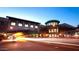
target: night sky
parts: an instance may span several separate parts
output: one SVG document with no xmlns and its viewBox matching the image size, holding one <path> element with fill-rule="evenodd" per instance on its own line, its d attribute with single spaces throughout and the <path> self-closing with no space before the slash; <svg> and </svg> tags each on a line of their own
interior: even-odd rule
<svg viewBox="0 0 79 59">
<path fill-rule="evenodd" d="M 37 22 L 41 22 L 39 23 L 43 24 L 47 21 L 53 19 L 59 20 L 61 24 L 62 23 L 67 23 L 71 25 L 76 26 L 79 24 L 79 8 L 77 7 L 0 7 L 0 17 L 4 17 L 9 16 L 20 18 L 29 20 Z"/>
</svg>

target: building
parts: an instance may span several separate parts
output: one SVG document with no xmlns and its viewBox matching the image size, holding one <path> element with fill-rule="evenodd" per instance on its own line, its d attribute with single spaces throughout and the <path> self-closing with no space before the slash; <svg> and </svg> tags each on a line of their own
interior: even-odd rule
<svg viewBox="0 0 79 59">
<path fill-rule="evenodd" d="M 66 23 L 60 24 L 60 21 L 56 20 L 50 20 L 45 23 L 45 25 L 41 25 L 41 23 L 28 20 L 18 18 L 7 16 L 5 17 L 7 18 L 0 17 L 0 33 L 11 33 L 22 32 L 26 34 L 28 38 L 29 37 L 51 37 L 49 38 L 56 37 L 79 37 L 79 26 L 77 27 L 75 27 L 71 25 Z"/>
<path fill-rule="evenodd" d="M 52 37 L 61 37 L 61 38 L 64 38 L 65 37 L 67 38 L 68 37 L 69 38 L 79 37 L 79 27 L 75 27 L 71 25 L 70 24 L 64 23 L 63 24 L 60 24 L 60 21 L 57 20 L 50 20 L 45 23 L 46 25 L 44 25 L 42 26 L 40 31 L 41 33 L 44 33 L 42 34 L 42 37 L 49 37 L 52 38 Z M 42 31 L 42 32 L 41 31 Z M 44 34 L 44 35 L 43 35 Z"/>
<path fill-rule="evenodd" d="M 73 26 L 69 24 L 65 23 L 61 24 L 59 26 L 59 37 L 72 37 L 74 35 L 76 27 Z"/>
<path fill-rule="evenodd" d="M 75 35 L 73 35 L 77 38 L 79 38 L 79 25 L 78 25 L 75 30 Z"/>
<path fill-rule="evenodd" d="M 56 20 L 52 20 L 48 21 L 45 23 L 48 28 L 49 37 L 58 37 L 59 31 L 59 25 L 60 21 Z"/>
<path fill-rule="evenodd" d="M 7 16 L 5 17 L 7 18 L 0 17 L 0 32 L 3 33 L 10 33 L 14 32 L 12 33 L 19 32 L 23 32 L 27 34 L 35 34 L 39 33 L 39 31 L 40 23 L 36 22 L 23 19 L 13 17 Z"/>
</svg>

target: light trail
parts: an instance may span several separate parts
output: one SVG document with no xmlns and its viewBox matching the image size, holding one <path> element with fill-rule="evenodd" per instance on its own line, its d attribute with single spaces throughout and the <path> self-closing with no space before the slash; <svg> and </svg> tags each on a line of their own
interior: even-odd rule
<svg viewBox="0 0 79 59">
<path fill-rule="evenodd" d="M 55 39 L 53 40 L 46 38 L 41 38 L 43 39 L 39 38 L 35 39 L 37 38 L 27 38 L 24 40 L 28 40 L 41 42 L 52 44 L 50 43 L 60 44 L 67 45 L 78 46 L 79 46 L 79 44 L 74 43 L 70 42 L 64 43 L 63 41 L 59 42 L 56 42 L 54 41 L 56 38 L 52 38 Z"/>
</svg>

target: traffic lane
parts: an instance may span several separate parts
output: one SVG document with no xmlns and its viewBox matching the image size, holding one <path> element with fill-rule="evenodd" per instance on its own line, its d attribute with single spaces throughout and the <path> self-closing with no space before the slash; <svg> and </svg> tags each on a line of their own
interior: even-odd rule
<svg viewBox="0 0 79 59">
<path fill-rule="evenodd" d="M 60 44 L 56 43 L 58 44 L 54 43 L 46 43 L 40 42 L 36 42 L 34 43 L 43 44 L 43 46 L 51 48 L 51 51 L 79 51 L 79 46 L 71 45 Z M 33 40 L 32 42 L 34 42 Z M 49 51 L 50 51 L 50 50 L 49 49 Z"/>
<path fill-rule="evenodd" d="M 54 43 L 50 44 L 40 42 L 28 41 L 26 42 L 10 42 L 0 43 L 0 51 L 79 51 L 79 47 L 77 46 L 66 45 L 58 44 L 52 44 Z"/>
</svg>

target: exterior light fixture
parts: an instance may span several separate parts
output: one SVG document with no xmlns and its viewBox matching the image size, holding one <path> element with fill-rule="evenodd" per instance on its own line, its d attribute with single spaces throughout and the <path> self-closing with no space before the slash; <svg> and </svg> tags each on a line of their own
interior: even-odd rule
<svg viewBox="0 0 79 59">
<path fill-rule="evenodd" d="M 12 25 L 10 28 L 11 29 L 13 29 Z"/>
</svg>

